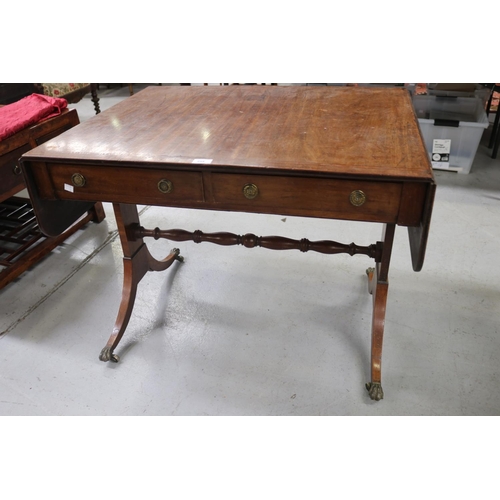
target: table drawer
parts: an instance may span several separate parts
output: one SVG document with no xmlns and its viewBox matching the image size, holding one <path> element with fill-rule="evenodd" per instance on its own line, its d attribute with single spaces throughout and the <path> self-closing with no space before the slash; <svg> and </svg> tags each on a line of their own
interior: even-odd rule
<svg viewBox="0 0 500 500">
<path fill-rule="evenodd" d="M 264 212 L 291 215 L 336 218 L 354 220 L 388 222 L 396 222 L 398 214 L 402 187 L 401 183 L 393 182 L 297 177 L 267 176 L 255 175 L 212 173 L 212 192 L 214 203 L 229 209 L 233 208 L 253 212 Z"/>
<path fill-rule="evenodd" d="M 110 202 L 152 204 L 168 206 L 184 206 L 190 203 L 199 203 L 204 201 L 202 175 L 198 172 L 157 169 L 126 168 L 110 167 L 74 166 L 61 164 L 48 164 L 47 166 L 57 197 L 61 199 L 74 199 L 87 201 L 105 201 Z"/>
</svg>

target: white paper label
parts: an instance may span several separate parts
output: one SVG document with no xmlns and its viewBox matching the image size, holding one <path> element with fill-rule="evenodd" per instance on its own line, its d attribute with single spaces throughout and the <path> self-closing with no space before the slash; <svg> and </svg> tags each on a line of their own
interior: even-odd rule
<svg viewBox="0 0 500 500">
<path fill-rule="evenodd" d="M 74 187 L 71 185 L 65 183 L 64 186 L 64 190 L 68 191 L 72 193 L 74 192 Z"/>
<path fill-rule="evenodd" d="M 450 165 L 449 161 L 450 159 L 451 143 L 451 139 L 434 139 L 433 144 L 431 161 L 433 168 L 445 169 L 449 169 Z"/>
<path fill-rule="evenodd" d="M 213 159 L 195 159 L 191 162 L 193 163 L 202 164 L 208 164 L 212 163 Z"/>
</svg>

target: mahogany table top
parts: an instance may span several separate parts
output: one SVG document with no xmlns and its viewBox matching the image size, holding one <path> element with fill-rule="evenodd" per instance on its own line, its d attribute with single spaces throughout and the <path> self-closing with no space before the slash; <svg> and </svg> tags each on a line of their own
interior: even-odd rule
<svg viewBox="0 0 500 500">
<path fill-rule="evenodd" d="M 357 176 L 429 181 L 433 179 L 431 166 L 421 136 L 409 92 L 399 88 L 276 86 L 151 86 L 25 155 L 32 158 L 103 164 L 119 162 L 136 166 L 156 164 L 181 167 L 210 161 L 210 168 L 240 167 L 257 171 L 294 172 L 310 175 Z"/>
</svg>

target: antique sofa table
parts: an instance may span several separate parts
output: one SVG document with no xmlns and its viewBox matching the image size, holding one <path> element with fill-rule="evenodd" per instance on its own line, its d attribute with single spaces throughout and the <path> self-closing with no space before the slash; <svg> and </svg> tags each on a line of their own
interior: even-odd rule
<svg viewBox="0 0 500 500">
<path fill-rule="evenodd" d="M 147 272 L 167 269 L 175 260 L 183 260 L 176 248 L 162 261 L 153 259 L 143 238 L 150 237 L 179 241 L 210 242 L 222 245 L 258 246 L 276 250 L 296 249 L 305 252 L 364 254 L 375 262 L 367 271 L 369 290 L 373 297 L 371 380 L 367 385 L 371 399 L 378 400 L 383 397 L 381 382 L 381 361 L 390 258 L 396 224 L 408 228 L 413 269 L 418 272 L 423 264 L 435 190 L 435 182 L 409 94 L 404 89 L 288 86 L 207 86 L 199 87 L 172 86 L 168 87 L 149 87 L 23 156 L 22 165 L 41 229 L 48 235 L 60 234 L 94 203 L 100 201 L 113 203 L 124 255 L 124 280 L 122 298 L 114 330 L 100 356 L 101 361 L 118 361 L 115 350 L 126 329 L 132 311 L 138 283 Z M 136 204 L 362 221 L 383 224 L 382 239 L 370 246 L 323 241 L 296 240 L 275 236 L 239 235 L 225 232 L 206 234 L 201 231 L 147 229 L 141 226 Z"/>
</svg>

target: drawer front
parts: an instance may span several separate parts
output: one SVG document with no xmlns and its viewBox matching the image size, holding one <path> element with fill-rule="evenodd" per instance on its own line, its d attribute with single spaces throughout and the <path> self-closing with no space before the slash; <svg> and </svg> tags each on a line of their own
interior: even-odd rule
<svg viewBox="0 0 500 500">
<path fill-rule="evenodd" d="M 11 151 L 5 154 L 0 157 L 0 194 L 4 200 L 3 196 L 9 194 L 9 196 L 14 194 L 24 188 L 24 179 L 18 161 L 22 154 L 26 152 L 30 149 L 28 145 Z"/>
<path fill-rule="evenodd" d="M 60 199 L 92 201 L 101 201 L 125 203 L 154 204 L 162 206 L 185 206 L 191 203 L 197 204 L 204 201 L 202 175 L 198 172 L 172 171 L 160 169 L 149 169 L 129 168 L 78 166 L 59 164 L 47 164 L 49 174 L 55 190 L 56 196 Z"/>
<path fill-rule="evenodd" d="M 384 222 L 388 223 L 397 221 L 402 187 L 402 183 L 392 182 L 294 177 L 212 173 L 212 191 L 214 203 L 225 209 L 234 209 L 252 212 L 264 212 L 290 215 L 335 218 L 351 220 Z"/>
</svg>

